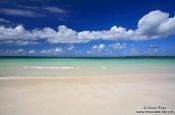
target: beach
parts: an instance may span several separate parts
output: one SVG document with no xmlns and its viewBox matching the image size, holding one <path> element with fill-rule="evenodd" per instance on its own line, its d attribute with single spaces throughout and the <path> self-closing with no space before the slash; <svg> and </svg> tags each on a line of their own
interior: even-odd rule
<svg viewBox="0 0 175 115">
<path fill-rule="evenodd" d="M 0 0 L 0 115 L 175 115 L 175 0 Z"/>
<path fill-rule="evenodd" d="M 143 69 L 138 69 L 135 67 L 144 62 L 140 62 L 135 63 L 131 63 L 126 67 L 121 66 L 123 71 L 116 71 L 109 69 L 106 69 L 114 65 L 108 64 L 104 64 L 102 69 L 100 64 L 100 66 L 102 73 L 96 70 L 93 72 L 89 71 L 89 75 L 85 73 L 84 77 L 82 72 L 88 72 L 86 68 L 84 71 L 84 67 L 79 74 L 74 73 L 73 75 L 61 73 L 62 76 L 55 77 L 55 74 L 50 76 L 21 76 L 17 74 L 14 76 L 7 76 L 3 77 L 3 73 L 0 78 L 0 114 L 3 115 L 134 115 L 141 114 L 152 115 L 157 114 L 152 112 L 159 112 L 166 111 L 170 113 L 157 113 L 159 115 L 175 115 L 175 84 L 175 75 L 173 69 L 174 63 L 167 63 L 167 61 L 158 63 L 150 62 L 152 63 L 147 63 L 147 66 L 138 66 Z M 55 70 L 55 66 L 49 66 L 52 70 L 48 69 L 48 67 L 39 65 L 38 67 L 43 71 L 57 71 L 66 72 L 65 70 L 61 70 L 59 65 Z M 31 72 L 36 70 L 32 70 L 39 64 L 37 64 L 32 68 Z M 136 69 L 127 69 L 131 66 Z M 73 71 L 70 67 L 67 71 Z M 7 62 L 1 63 L 3 66 Z M 142 111 L 146 113 L 138 113 Z"/>
</svg>

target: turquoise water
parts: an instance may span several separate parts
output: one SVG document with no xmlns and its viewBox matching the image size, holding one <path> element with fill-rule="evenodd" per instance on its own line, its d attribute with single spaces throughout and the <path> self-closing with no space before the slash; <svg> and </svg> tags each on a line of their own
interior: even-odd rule
<svg viewBox="0 0 175 115">
<path fill-rule="evenodd" d="M 4 58 L 0 59 L 0 77 L 4 77 L 23 76 L 33 76 L 31 77 L 40 76 L 53 76 L 57 77 L 68 76 L 101 76 L 103 75 L 108 76 L 116 76 L 120 74 L 124 75 L 125 74 L 146 74 L 144 73 L 151 74 L 174 74 L 175 76 L 175 58 L 17 58 L 7 59 Z"/>
</svg>

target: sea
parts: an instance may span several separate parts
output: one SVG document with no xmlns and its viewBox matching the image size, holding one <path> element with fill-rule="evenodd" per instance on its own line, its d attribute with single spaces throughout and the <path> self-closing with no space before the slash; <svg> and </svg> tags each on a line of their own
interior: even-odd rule
<svg viewBox="0 0 175 115">
<path fill-rule="evenodd" d="M 1 57 L 0 60 L 0 77 L 68 77 L 77 76 L 81 77 L 90 76 L 95 76 L 99 77 L 104 76 L 108 77 L 109 76 L 117 76 L 121 75 L 125 76 L 126 75 L 145 75 L 143 74 L 150 75 L 148 74 L 155 75 L 174 75 L 175 77 L 175 57 L 118 57 L 106 58 L 98 57 L 85 57 L 77 58 L 75 57 L 71 58 L 65 57 L 67 58 L 53 57 L 55 58 L 47 57 L 17 57 L 9 58 Z"/>
</svg>

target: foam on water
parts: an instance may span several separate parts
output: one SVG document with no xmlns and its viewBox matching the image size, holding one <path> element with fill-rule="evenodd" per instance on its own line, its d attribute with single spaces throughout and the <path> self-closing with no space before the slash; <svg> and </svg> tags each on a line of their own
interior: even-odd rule
<svg viewBox="0 0 175 115">
<path fill-rule="evenodd" d="M 55 67 L 45 66 L 24 66 L 25 70 L 26 68 L 29 69 L 27 68 L 34 69 L 75 69 L 75 67 L 69 66 L 56 67 L 55 65 Z"/>
<path fill-rule="evenodd" d="M 103 70 L 105 70 L 109 67 L 105 66 L 102 66 L 100 68 Z"/>
</svg>

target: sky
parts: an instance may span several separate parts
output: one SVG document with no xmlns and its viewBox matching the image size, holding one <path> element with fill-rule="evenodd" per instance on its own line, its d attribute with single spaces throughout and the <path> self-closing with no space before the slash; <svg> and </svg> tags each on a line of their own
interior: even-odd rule
<svg viewBox="0 0 175 115">
<path fill-rule="evenodd" d="M 56 56 L 60 57 L 69 56 L 73 57 L 80 56 L 111 56 L 175 56 L 175 0 L 0 0 L 0 56 Z"/>
</svg>

